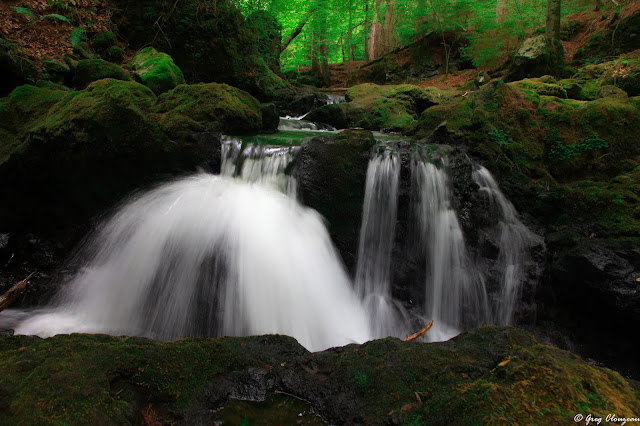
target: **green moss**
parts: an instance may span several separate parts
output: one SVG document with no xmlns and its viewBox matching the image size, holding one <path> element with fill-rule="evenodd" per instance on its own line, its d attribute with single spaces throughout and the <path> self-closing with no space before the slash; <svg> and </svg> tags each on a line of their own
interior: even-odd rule
<svg viewBox="0 0 640 426">
<path fill-rule="evenodd" d="M 539 95 L 552 96 L 565 99 L 568 97 L 565 89 L 561 86 L 557 84 L 545 83 L 541 77 L 540 79 L 526 79 L 512 83 L 510 84 L 521 89 L 531 90 Z M 548 78 L 546 81 L 550 81 Z"/>
<path fill-rule="evenodd" d="M 259 131 L 262 126 L 262 119 L 260 103 L 248 93 L 224 84 L 210 83 L 209 84 L 181 85 L 159 97 L 155 110 L 159 122 L 163 129 L 172 137 L 177 137 L 192 132 L 212 131 L 235 132 L 242 132 Z"/>
<path fill-rule="evenodd" d="M 87 59 L 78 62 L 72 84 L 78 88 L 83 88 L 92 82 L 106 78 L 127 81 L 132 80 L 132 76 L 123 69 L 117 65 L 100 59 Z"/>
<path fill-rule="evenodd" d="M 347 103 L 346 108 L 346 116 L 351 126 L 361 127 L 372 130 L 399 131 L 403 133 L 413 133 L 417 124 L 417 120 L 425 109 L 438 103 L 433 90 L 426 90 L 412 85 L 380 86 L 370 83 L 351 87 L 346 94 Z"/>
<path fill-rule="evenodd" d="M 535 424 L 558 424 L 580 412 L 602 415 L 613 412 L 622 417 L 633 417 L 640 404 L 639 394 L 618 374 L 610 370 L 593 367 L 574 355 L 553 347 L 540 345 L 525 331 L 510 328 L 482 327 L 445 342 L 431 344 L 409 343 L 390 338 L 309 354 L 291 338 L 279 336 L 209 339 L 188 339 L 176 342 L 158 342 L 140 338 L 82 335 L 58 336 L 45 340 L 22 336 L 0 338 L 0 415 L 6 424 L 40 424 L 78 422 L 85 424 L 134 423 L 144 412 L 159 423 L 174 423 L 222 407 L 231 393 L 239 394 L 255 385 L 251 372 L 264 372 L 275 379 L 272 391 L 282 390 L 281 378 L 286 378 L 288 392 L 306 400 L 333 423 L 354 423 L 377 424 L 394 423 L 447 424 L 452 418 L 461 424 L 484 424 L 513 421 Z"/>
<path fill-rule="evenodd" d="M 26 85 L 14 89 L 9 96 L 0 99 L 0 164 L 4 162 L 12 152 L 22 143 L 27 132 L 44 119 L 50 108 L 66 95 L 66 90 L 62 90 L 58 87 L 38 87 Z"/>
<path fill-rule="evenodd" d="M 92 41 L 92 45 L 95 50 L 99 52 L 104 52 L 113 46 L 117 46 L 118 42 L 116 35 L 110 31 L 99 31 L 94 37 Z"/>
<path fill-rule="evenodd" d="M 175 64 L 170 56 L 164 53 L 158 52 L 153 47 L 147 47 L 136 54 L 130 63 L 133 69 L 135 74 L 143 84 L 150 88 L 158 95 L 174 88 L 180 84 L 185 84 L 185 80 L 182 72 Z"/>
</svg>

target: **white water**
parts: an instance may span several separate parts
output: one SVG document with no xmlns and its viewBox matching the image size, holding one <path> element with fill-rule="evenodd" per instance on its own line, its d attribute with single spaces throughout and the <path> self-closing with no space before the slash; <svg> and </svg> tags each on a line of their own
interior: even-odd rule
<svg viewBox="0 0 640 426">
<path fill-rule="evenodd" d="M 398 189 L 400 170 L 400 162 L 397 154 L 387 150 L 374 156 L 369 163 L 367 174 L 356 273 L 356 291 L 364 302 L 372 321 L 374 337 L 400 336 L 407 331 L 408 316 L 400 302 L 393 300 L 391 289 L 391 253 L 394 242 L 397 213 Z"/>
<path fill-rule="evenodd" d="M 368 340 L 373 337 L 369 317 L 341 263 L 320 216 L 283 193 L 283 182 L 278 180 L 293 153 L 277 151 L 265 156 L 265 149 L 256 147 L 242 152 L 237 140 L 227 139 L 223 149 L 223 175 L 235 175 L 239 179 L 203 174 L 166 184 L 131 200 L 98 229 L 96 234 L 82 249 L 82 268 L 69 278 L 58 305 L 35 314 L 15 327 L 17 333 L 49 336 L 60 333 L 83 332 L 149 336 L 154 338 L 171 339 L 193 336 L 249 335 L 275 333 L 291 335 L 311 351 Z"/>
<path fill-rule="evenodd" d="M 494 227 L 499 236 L 499 244 L 498 269 L 503 271 L 501 281 L 501 290 L 494 309 L 494 322 L 501 325 L 510 325 L 513 321 L 513 314 L 521 292 L 524 275 L 524 267 L 529 258 L 529 249 L 533 243 L 538 243 L 541 239 L 531 232 L 518 218 L 517 212 L 512 204 L 500 190 L 498 185 L 489 171 L 481 165 L 473 174 L 473 179 L 480 187 L 480 191 L 486 195 L 486 205 L 489 210 L 489 216 L 495 218 Z"/>
<path fill-rule="evenodd" d="M 326 94 L 328 98 L 327 101 L 327 105 L 344 103 L 345 101 L 345 97 L 344 95 Z"/>
<path fill-rule="evenodd" d="M 446 340 L 458 334 L 466 328 L 484 323 L 488 316 L 488 304 L 485 287 L 481 275 L 477 272 L 468 255 L 461 227 L 453 207 L 446 171 L 419 159 L 414 159 L 412 173 L 414 177 L 418 226 L 427 262 L 426 285 L 425 317 L 434 321 L 434 325 L 427 338 L 432 341 Z"/>
<path fill-rule="evenodd" d="M 222 146 L 221 159 L 221 176 L 236 177 L 248 182 L 255 182 L 275 187 L 284 193 L 294 198 L 296 197 L 297 187 L 295 177 L 285 173 L 299 151 L 300 146 L 269 146 L 249 144 L 243 148 L 242 139 L 231 137 L 224 137 Z"/>
<path fill-rule="evenodd" d="M 318 131 L 336 131 L 336 129 L 329 125 L 307 121 L 299 118 L 281 118 L 279 123 L 278 130 L 285 130 Z"/>
</svg>

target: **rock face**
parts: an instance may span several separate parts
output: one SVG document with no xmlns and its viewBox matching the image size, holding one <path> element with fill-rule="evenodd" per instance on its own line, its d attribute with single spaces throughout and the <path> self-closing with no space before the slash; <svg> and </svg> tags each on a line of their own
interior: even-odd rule
<svg viewBox="0 0 640 426">
<path fill-rule="evenodd" d="M 342 255 L 347 268 L 354 269 L 356 260 L 367 169 L 371 152 L 375 142 L 371 132 L 360 130 L 346 130 L 334 136 L 317 137 L 304 144 L 296 161 L 295 167 L 300 196 L 303 203 L 316 210 L 327 219 L 329 231 L 334 242 Z"/>
<path fill-rule="evenodd" d="M 176 87 L 177 85 L 186 83 L 182 72 L 175 64 L 169 55 L 157 51 L 151 47 L 147 47 L 137 53 L 131 61 L 131 65 L 134 71 L 134 75 L 139 78 L 140 82 L 151 89 L 157 96 Z"/>
<path fill-rule="evenodd" d="M 4 96 L 16 87 L 25 84 L 35 81 L 38 73 L 37 69 L 20 48 L 17 44 L 3 38 L 0 33 L 0 96 Z"/>
<path fill-rule="evenodd" d="M 0 351 L 4 361 L 0 365 L 0 416 L 11 424 L 79 421 L 94 424 L 129 424 L 149 415 L 158 423 L 189 424 L 209 424 L 215 422 L 215 412 L 234 399 L 261 401 L 278 391 L 305 400 L 325 420 L 334 424 L 446 424 L 454 419 L 461 424 L 486 423 L 515 418 L 527 423 L 559 424 L 581 412 L 604 414 L 614 409 L 618 417 L 634 417 L 640 402 L 640 394 L 616 372 L 589 365 L 573 354 L 548 346 L 539 345 L 527 332 L 509 328 L 484 327 L 439 344 L 407 343 L 391 338 L 311 354 L 290 337 L 274 336 L 210 339 L 189 339 L 176 342 L 159 342 L 138 338 L 85 335 L 57 336 L 46 340 L 22 336 L 0 337 Z M 50 386 L 53 377 L 59 386 Z"/>
<path fill-rule="evenodd" d="M 507 71 L 505 78 L 506 81 L 511 81 L 520 80 L 524 78 L 537 77 L 545 75 L 557 75 L 562 76 L 567 73 L 564 67 L 564 62 L 563 57 L 564 53 L 561 44 L 554 49 L 547 45 L 544 34 L 538 36 L 529 38 L 525 41 L 516 54 Z"/>
</svg>

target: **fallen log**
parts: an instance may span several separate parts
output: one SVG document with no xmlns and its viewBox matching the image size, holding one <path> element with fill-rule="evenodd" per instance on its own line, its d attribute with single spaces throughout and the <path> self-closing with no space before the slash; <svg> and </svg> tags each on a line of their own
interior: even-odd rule
<svg viewBox="0 0 640 426">
<path fill-rule="evenodd" d="M 25 291 L 28 281 L 37 273 L 33 272 L 26 278 L 16 284 L 12 287 L 0 297 L 0 312 L 9 306 L 18 297 Z"/>
<path fill-rule="evenodd" d="M 430 323 L 420 330 L 419 331 L 404 339 L 405 342 L 410 342 L 415 340 L 425 334 L 433 325 L 433 319 Z"/>
</svg>

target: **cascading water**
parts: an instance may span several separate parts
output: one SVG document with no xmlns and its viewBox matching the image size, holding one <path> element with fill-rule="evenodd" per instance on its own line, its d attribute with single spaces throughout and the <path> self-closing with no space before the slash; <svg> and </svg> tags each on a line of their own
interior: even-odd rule
<svg viewBox="0 0 640 426">
<path fill-rule="evenodd" d="M 495 323 L 502 325 L 510 325 L 513 320 L 513 314 L 517 303 L 524 277 L 524 267 L 529 258 L 529 250 L 532 244 L 540 242 L 540 238 L 529 230 L 518 218 L 517 212 L 512 204 L 500 190 L 498 185 L 492 175 L 486 168 L 479 166 L 473 173 L 473 179 L 480 187 L 480 192 L 486 196 L 486 206 L 488 210 L 488 217 L 495 219 L 494 230 L 498 234 L 499 250 L 497 269 L 502 271 L 500 294 L 494 304 L 493 315 Z"/>
<path fill-rule="evenodd" d="M 433 164 L 423 160 L 416 155 L 412 164 L 413 168 L 412 173 L 415 185 L 417 222 L 423 249 L 427 259 L 425 317 L 434 321 L 434 326 L 426 338 L 433 341 L 445 340 L 454 336 L 467 327 L 484 323 L 488 316 L 488 304 L 485 287 L 482 277 L 475 268 L 468 255 L 461 227 L 453 207 L 444 163 L 440 168 Z"/>
<path fill-rule="evenodd" d="M 264 177 L 278 175 L 285 166 L 285 158 L 271 158 L 260 163 L 253 154 L 259 150 L 236 152 L 237 142 L 231 139 L 223 147 L 223 173 L 262 183 L 249 183 L 223 176 L 199 175 L 167 184 L 131 200 L 98 230 L 95 236 L 81 250 L 85 258 L 77 273 L 69 279 L 58 306 L 29 318 L 16 326 L 17 333 L 47 336 L 59 333 L 80 332 L 138 335 L 167 339 L 196 336 L 242 335 L 276 333 L 291 335 L 311 351 L 372 339 L 369 318 L 340 261 L 320 216 L 270 185 L 264 185 Z M 236 162 L 242 155 L 246 155 L 244 163 Z"/>
<path fill-rule="evenodd" d="M 400 167 L 399 157 L 396 152 L 386 149 L 376 154 L 370 161 L 367 172 L 363 213 L 359 245 L 355 284 L 357 293 L 365 303 L 367 310 L 371 316 L 374 336 L 383 337 L 392 335 L 399 336 L 407 330 L 407 315 L 401 304 L 393 299 L 391 291 L 391 252 L 393 247 L 397 214 L 398 190 Z"/>
<path fill-rule="evenodd" d="M 238 138 L 224 137 L 222 145 L 222 153 L 221 176 L 236 177 L 248 182 L 257 182 L 267 185 L 271 185 L 292 197 L 296 198 L 296 183 L 295 178 L 286 172 L 300 148 L 299 146 L 269 146 L 250 144 L 243 148 L 243 142 Z"/>
<path fill-rule="evenodd" d="M 336 131 L 336 129 L 330 125 L 303 120 L 304 116 L 297 118 L 281 118 L 279 123 L 278 130 L 283 131 L 293 130 L 312 131 Z"/>
<path fill-rule="evenodd" d="M 343 95 L 327 94 L 328 99 L 327 100 L 327 105 L 344 103 L 345 101 L 345 96 Z"/>
</svg>

